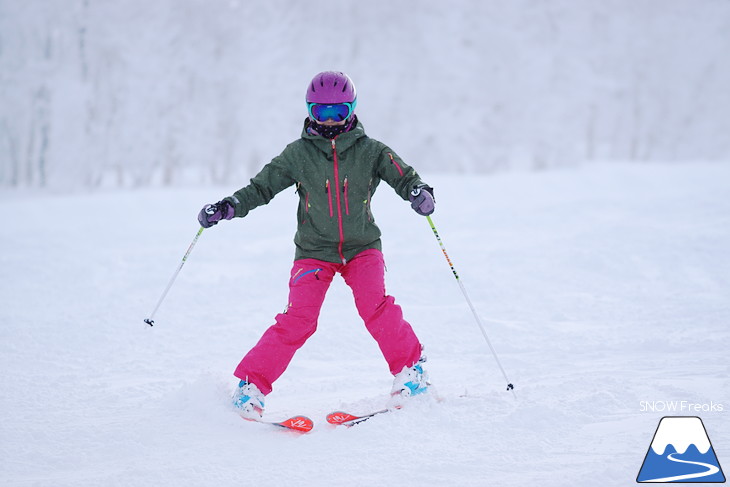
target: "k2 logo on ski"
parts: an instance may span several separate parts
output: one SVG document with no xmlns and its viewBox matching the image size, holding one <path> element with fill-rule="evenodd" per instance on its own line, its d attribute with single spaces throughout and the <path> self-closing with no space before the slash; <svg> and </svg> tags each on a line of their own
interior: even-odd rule
<svg viewBox="0 0 730 487">
<path fill-rule="evenodd" d="M 724 483 L 726 480 L 703 423 L 699 417 L 686 417 L 666 416 L 661 419 L 648 450 L 636 480 L 639 483 L 667 483 L 672 482 L 695 483 Z"/>
</svg>

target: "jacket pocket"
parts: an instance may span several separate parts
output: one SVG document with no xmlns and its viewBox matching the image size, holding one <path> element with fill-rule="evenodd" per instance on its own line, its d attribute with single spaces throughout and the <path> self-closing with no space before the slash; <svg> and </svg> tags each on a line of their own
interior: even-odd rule
<svg viewBox="0 0 730 487">
<path fill-rule="evenodd" d="M 398 172 L 402 178 L 404 174 L 403 170 L 395 159 L 392 153 L 388 152 L 388 155 L 390 159 L 392 164 L 394 165 Z"/>
<path fill-rule="evenodd" d="M 310 204 L 309 200 L 310 196 L 309 192 L 306 192 L 304 196 L 303 207 L 303 213 L 300 209 L 300 220 L 303 225 L 307 222 L 309 216 Z"/>
<path fill-rule="evenodd" d="M 331 180 L 327 179 L 325 187 L 325 191 L 327 195 L 329 210 L 329 214 L 330 218 L 334 217 L 332 198 L 331 188 L 330 181 Z"/>
<path fill-rule="evenodd" d="M 346 175 L 344 180 L 343 187 L 343 191 L 345 203 L 345 214 L 349 216 L 349 209 L 348 188 L 348 179 Z"/>
<path fill-rule="evenodd" d="M 373 217 L 371 209 L 372 186 L 372 179 L 371 177 L 368 184 L 367 197 L 365 201 L 366 211 L 368 219 L 368 221 L 372 222 L 373 221 Z"/>
</svg>

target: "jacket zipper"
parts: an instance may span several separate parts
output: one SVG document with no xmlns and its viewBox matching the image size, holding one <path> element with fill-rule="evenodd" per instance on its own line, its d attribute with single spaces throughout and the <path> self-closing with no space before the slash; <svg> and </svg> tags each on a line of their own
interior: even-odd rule
<svg viewBox="0 0 730 487">
<path fill-rule="evenodd" d="M 349 209 L 348 188 L 348 179 L 346 175 L 344 181 L 344 186 L 343 190 L 345 202 L 345 214 L 349 216 Z"/>
<path fill-rule="evenodd" d="M 403 171 L 399 164 L 397 163 L 392 154 L 393 153 L 388 152 L 388 155 L 391 161 L 394 165 L 402 178 L 403 175 Z"/>
<path fill-rule="evenodd" d="M 305 200 L 304 204 L 305 208 L 305 217 L 302 222 L 302 224 L 305 224 L 307 222 L 306 215 L 308 215 L 309 211 L 309 192 L 307 192 L 305 196 Z"/>
<path fill-rule="evenodd" d="M 334 217 L 333 209 L 331 193 L 330 186 L 330 181 L 328 178 L 326 181 L 326 185 L 325 190 L 328 197 L 329 213 L 330 218 Z"/>
<path fill-rule="evenodd" d="M 337 208 L 338 224 L 339 235 L 338 252 L 343 264 L 347 263 L 342 250 L 344 241 L 343 220 L 341 206 L 341 201 L 339 185 L 339 177 L 338 158 L 335 139 L 332 139 L 333 162 L 335 185 L 335 191 Z"/>
</svg>

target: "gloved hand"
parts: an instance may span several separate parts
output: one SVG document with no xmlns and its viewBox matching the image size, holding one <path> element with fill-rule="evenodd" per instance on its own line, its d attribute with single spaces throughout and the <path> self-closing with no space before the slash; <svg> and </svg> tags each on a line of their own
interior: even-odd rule
<svg viewBox="0 0 730 487">
<path fill-rule="evenodd" d="M 226 200 L 222 200 L 214 204 L 205 205 L 198 215 L 198 221 L 202 227 L 207 228 L 217 224 L 222 219 L 231 220 L 234 216 L 235 210 L 232 204 Z"/>
<path fill-rule="evenodd" d="M 425 216 L 432 214 L 435 208 L 435 199 L 433 193 L 434 189 L 424 184 L 415 187 L 409 195 L 409 199 L 411 203 L 411 207 L 420 215 Z"/>
</svg>

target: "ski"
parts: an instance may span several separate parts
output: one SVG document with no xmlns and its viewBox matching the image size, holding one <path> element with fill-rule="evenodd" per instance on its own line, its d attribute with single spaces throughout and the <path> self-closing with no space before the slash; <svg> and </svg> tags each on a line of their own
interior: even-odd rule
<svg viewBox="0 0 730 487">
<path fill-rule="evenodd" d="M 254 422 L 301 433 L 309 433 L 313 428 L 314 424 L 312 420 L 304 416 L 295 416 L 280 422 L 273 422 L 262 420 L 246 418 L 241 417 L 243 419 Z"/>
<path fill-rule="evenodd" d="M 341 425 L 348 427 L 350 427 L 363 422 L 379 414 L 390 412 L 390 409 L 385 409 L 359 416 L 340 411 L 333 412 L 327 415 L 326 419 L 328 423 L 338 426 Z"/>
</svg>

